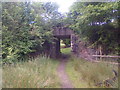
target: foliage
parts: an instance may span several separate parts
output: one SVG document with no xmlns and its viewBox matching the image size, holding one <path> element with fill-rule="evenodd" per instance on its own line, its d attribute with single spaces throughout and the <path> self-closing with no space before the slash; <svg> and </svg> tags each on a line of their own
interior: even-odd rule
<svg viewBox="0 0 120 90">
<path fill-rule="evenodd" d="M 29 23 L 28 25 L 29 21 L 29 17 L 27 15 L 25 16 L 24 12 L 24 8 L 26 4 L 21 3 L 19 7 L 19 4 L 17 3 L 4 3 L 3 6 L 2 25 L 3 23 L 2 42 L 3 40 L 2 45 L 3 52 L 2 54 L 4 61 L 9 60 L 14 61 L 12 60 L 21 56 L 19 55 L 24 55 L 29 52 L 31 51 L 30 48 L 31 46 L 32 48 L 32 42 L 30 39 L 29 41 L 30 35 L 28 32 L 30 28 Z M 20 6 L 23 6 L 21 9 Z M 9 6 L 11 7 L 8 7 Z"/>
<path fill-rule="evenodd" d="M 64 45 L 63 40 L 60 40 L 60 46 L 61 48 L 65 47 L 65 43 Z"/>
<path fill-rule="evenodd" d="M 54 3 L 39 3 L 21 2 L 5 2 L 1 5 L 3 6 L 2 17 L 2 36 L 3 34 L 2 41 L 2 49 L 3 49 L 2 53 L 3 59 L 3 63 L 11 63 L 17 60 L 20 60 L 25 57 L 31 52 L 33 52 L 37 51 L 42 52 L 44 48 L 44 46 L 43 45 L 46 40 L 49 42 L 51 42 L 52 38 L 52 23 L 54 26 L 54 20 L 57 20 L 59 14 L 57 12 L 57 5 Z"/>
<path fill-rule="evenodd" d="M 63 39 L 63 43 L 67 46 L 65 47 L 70 47 L 71 44 L 70 39 Z"/>
<path fill-rule="evenodd" d="M 119 47 L 120 42 L 119 38 L 120 34 L 119 27 L 119 16 L 120 18 L 119 11 L 119 6 L 120 2 L 78 2 L 73 4 L 70 11 L 66 16 L 58 12 L 58 5 L 54 2 L 3 2 L 2 5 L 2 52 L 3 62 L 6 63 L 11 63 L 17 60 L 23 59 L 28 56 L 30 52 L 35 52 L 37 51 L 41 53 L 44 49 L 45 48 L 44 44 L 47 40 L 50 44 L 53 38 L 52 35 L 53 28 L 56 27 L 69 27 L 75 31 L 75 33 L 79 34 L 80 37 L 90 43 L 90 46 L 95 46 L 93 47 L 97 48 L 102 45 L 102 48 L 103 54 L 108 54 L 112 53 L 115 54 L 119 54 L 120 50 L 120 45 Z M 64 40 L 67 46 L 69 41 L 70 40 Z"/>
<path fill-rule="evenodd" d="M 72 23 L 70 23 L 69 27 L 75 31 L 82 39 L 88 41 L 92 46 L 97 47 L 100 45 L 102 46 L 103 50 L 103 54 L 107 54 L 111 53 L 118 54 L 119 49 L 120 50 L 118 45 L 119 43 L 119 39 L 118 35 L 120 34 L 119 29 L 118 21 L 120 16 L 119 15 L 118 5 L 120 2 L 87 2 L 75 2 L 71 8 L 71 10 L 69 14 L 68 15 L 68 19 L 70 18 L 72 19 Z"/>
</svg>

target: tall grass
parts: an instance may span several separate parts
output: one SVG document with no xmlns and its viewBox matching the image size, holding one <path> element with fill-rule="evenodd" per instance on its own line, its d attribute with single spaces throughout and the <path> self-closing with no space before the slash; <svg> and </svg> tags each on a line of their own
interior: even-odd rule
<svg viewBox="0 0 120 90">
<path fill-rule="evenodd" d="M 57 87 L 56 88 L 60 87 L 60 84 L 57 76 L 56 67 L 58 66 L 58 62 L 57 60 L 53 60 L 45 57 L 38 57 L 38 58 L 31 60 L 31 61 L 18 63 L 15 65 L 4 65 L 3 68 L 3 88 L 53 88 Z"/>
<path fill-rule="evenodd" d="M 96 86 L 96 84 L 101 83 L 102 83 L 107 79 L 109 78 L 110 79 L 114 77 L 113 69 L 114 70 L 117 72 L 118 72 L 118 66 L 116 65 L 108 64 L 103 62 L 95 63 L 87 61 L 83 59 L 73 58 L 72 57 L 70 61 L 68 61 L 67 65 L 66 70 L 69 76 L 73 83 L 74 87 L 79 88 L 88 88 L 103 87 L 107 87 L 105 86 Z M 113 81 L 113 86 L 111 87 L 115 88 L 114 87 L 118 88 L 118 81 L 117 79 L 114 83 Z"/>
</svg>

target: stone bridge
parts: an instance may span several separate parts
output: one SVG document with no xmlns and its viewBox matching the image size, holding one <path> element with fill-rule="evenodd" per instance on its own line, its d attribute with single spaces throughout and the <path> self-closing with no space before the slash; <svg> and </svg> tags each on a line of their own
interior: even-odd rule
<svg viewBox="0 0 120 90">
<path fill-rule="evenodd" d="M 61 53 L 60 50 L 60 39 L 70 39 L 71 40 L 71 44 L 72 52 L 75 54 L 77 51 L 78 43 L 77 45 L 78 41 L 78 38 L 72 30 L 68 28 L 64 27 L 56 27 L 58 28 L 54 28 L 53 32 L 53 36 L 56 38 L 52 41 L 54 42 L 50 45 L 50 57 L 54 58 L 59 57 Z"/>
</svg>

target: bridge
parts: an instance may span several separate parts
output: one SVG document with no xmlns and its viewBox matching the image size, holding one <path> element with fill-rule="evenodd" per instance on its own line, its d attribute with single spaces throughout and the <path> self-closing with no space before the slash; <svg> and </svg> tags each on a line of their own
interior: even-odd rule
<svg viewBox="0 0 120 90">
<path fill-rule="evenodd" d="M 52 41 L 54 42 L 50 45 L 50 57 L 54 58 L 59 57 L 61 53 L 60 50 L 60 40 L 63 39 L 70 39 L 71 40 L 71 44 L 72 52 L 75 53 L 77 52 L 77 41 L 78 39 L 73 30 L 70 29 L 65 27 L 58 27 L 54 28 L 53 32 L 53 36 L 56 38 Z"/>
</svg>

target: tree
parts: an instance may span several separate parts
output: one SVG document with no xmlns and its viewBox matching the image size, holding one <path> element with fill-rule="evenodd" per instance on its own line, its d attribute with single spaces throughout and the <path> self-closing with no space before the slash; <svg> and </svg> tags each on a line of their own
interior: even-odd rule
<svg viewBox="0 0 120 90">
<path fill-rule="evenodd" d="M 70 25 L 70 29 L 71 28 L 77 33 L 81 36 L 81 38 L 87 41 L 89 41 L 90 45 L 96 47 L 100 45 L 103 49 L 103 54 L 107 54 L 112 52 L 117 53 L 118 51 L 118 33 L 119 27 L 117 19 L 119 17 L 118 12 L 118 4 L 119 2 L 87 2 L 76 2 L 78 3 L 74 3 L 74 4 L 71 8 L 70 14 L 72 18 L 73 16 L 73 24 Z"/>
<path fill-rule="evenodd" d="M 55 4 L 51 3 L 41 3 L 43 2 L 38 3 L 22 2 L 5 2 L 1 5 L 3 6 L 2 11 L 3 9 L 2 16 L 2 42 L 2 49 L 3 63 L 11 63 L 15 61 L 24 59 L 30 52 L 34 52 L 38 50 L 38 51 L 42 52 L 44 48 L 44 43 L 46 40 L 50 42 L 52 39 L 52 25 L 55 19 L 57 21 L 58 18 L 57 15 L 59 15 L 57 12 L 57 7 Z M 56 17 L 52 17 L 55 16 L 56 13 Z M 50 22 L 52 23 L 49 23 Z"/>
</svg>

